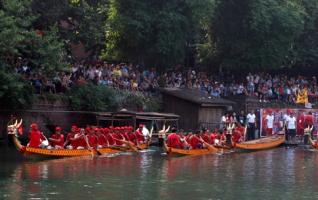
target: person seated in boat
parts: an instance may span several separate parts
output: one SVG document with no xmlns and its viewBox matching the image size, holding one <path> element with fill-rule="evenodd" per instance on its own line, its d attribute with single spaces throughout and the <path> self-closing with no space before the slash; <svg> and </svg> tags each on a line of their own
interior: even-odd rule
<svg viewBox="0 0 318 200">
<path fill-rule="evenodd" d="M 215 140 L 215 145 L 224 145 L 226 144 L 226 140 L 225 133 L 226 135 L 226 130 L 227 129 L 223 128 L 224 129 L 219 131 L 217 136 Z"/>
<path fill-rule="evenodd" d="M 183 149 L 190 149 L 190 144 L 187 142 L 188 134 L 187 132 L 186 134 L 182 128 L 181 130 L 176 133 L 180 136 L 180 140 L 182 144 Z"/>
<path fill-rule="evenodd" d="M 72 125 L 71 128 L 71 132 L 68 133 L 66 137 L 65 144 L 64 142 L 64 147 L 68 149 L 73 149 L 72 142 L 73 144 L 75 139 L 74 138 L 76 134 L 79 130 L 77 126 L 76 125 Z"/>
<path fill-rule="evenodd" d="M 56 127 L 55 129 L 55 133 L 51 135 L 50 139 L 49 137 L 50 146 L 48 146 L 48 149 L 63 149 L 64 147 L 64 136 L 65 135 L 61 134 L 61 129 L 60 127 Z"/>
<path fill-rule="evenodd" d="M 125 144 L 121 141 L 125 141 L 125 139 L 123 135 L 121 133 L 121 128 L 119 127 L 115 127 L 114 129 L 114 133 L 112 135 L 113 139 L 114 137 L 115 145 L 118 146 L 125 146 Z"/>
<path fill-rule="evenodd" d="M 86 149 L 87 147 L 87 138 L 85 134 L 85 129 L 82 128 L 75 134 L 74 139 L 71 144 L 72 145 L 67 147 L 69 148 L 76 149 Z M 88 129 L 87 127 L 86 129 Z"/>
<path fill-rule="evenodd" d="M 200 136 L 200 132 L 199 130 L 195 132 L 189 139 L 190 149 L 202 149 L 203 147 L 203 140 Z"/>
<path fill-rule="evenodd" d="M 245 127 L 243 126 L 239 123 L 237 123 L 237 126 L 233 129 L 232 136 L 232 144 L 234 144 L 239 143 L 244 141 L 243 139 L 244 137 Z"/>
<path fill-rule="evenodd" d="M 144 144 L 146 141 L 143 135 L 143 132 L 142 132 L 144 125 L 142 124 L 140 124 L 138 129 L 136 130 L 135 135 L 136 133 L 137 143 L 140 144 Z"/>
<path fill-rule="evenodd" d="M 167 144 L 168 147 L 174 148 L 183 149 L 183 143 L 182 143 L 180 135 L 178 135 L 175 128 L 172 128 L 171 131 L 172 132 L 168 135 L 166 144 Z"/>
<path fill-rule="evenodd" d="M 135 133 L 133 131 L 133 127 L 131 126 L 130 125 L 128 134 L 129 138 L 129 141 L 135 144 L 136 146 L 137 144 L 137 137 Z"/>
<path fill-rule="evenodd" d="M 87 137 L 88 144 L 88 148 L 91 148 L 96 149 L 98 144 L 98 137 L 96 135 L 97 130 L 98 132 L 98 128 L 90 128 L 88 131 L 86 138 Z"/>
<path fill-rule="evenodd" d="M 96 131 L 97 141 L 97 149 L 103 148 L 108 146 L 107 139 L 105 135 L 103 134 L 104 130 L 105 129 L 100 128 Z"/>
<path fill-rule="evenodd" d="M 110 128 L 104 128 L 104 134 L 106 138 L 108 146 L 112 146 L 116 144 L 115 143 L 114 139 L 112 135 L 113 127 L 108 127 Z"/>
<path fill-rule="evenodd" d="M 29 139 L 29 143 L 27 145 L 28 147 L 37 148 L 44 148 L 42 142 L 47 141 L 46 138 L 43 133 L 39 131 L 38 126 L 36 123 L 32 123 L 30 126 Z"/>
<path fill-rule="evenodd" d="M 218 135 L 218 131 L 215 127 L 214 131 L 210 134 L 210 140 L 212 145 L 215 145 L 215 140 L 217 139 Z"/>
<path fill-rule="evenodd" d="M 202 131 L 200 135 L 201 137 L 206 143 L 211 144 L 212 144 L 211 141 L 211 139 L 207 129 L 206 128 L 202 128 Z"/>
</svg>

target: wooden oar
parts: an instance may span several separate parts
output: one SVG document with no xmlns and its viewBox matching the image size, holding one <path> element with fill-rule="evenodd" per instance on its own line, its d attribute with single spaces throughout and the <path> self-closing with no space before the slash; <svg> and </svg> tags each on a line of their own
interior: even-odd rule
<svg viewBox="0 0 318 200">
<path fill-rule="evenodd" d="M 137 149 L 136 145 L 129 141 L 123 140 L 121 140 L 114 138 L 114 140 L 121 142 L 125 144 L 131 149 L 136 152 L 138 152 L 138 147 Z"/>
<path fill-rule="evenodd" d="M 200 137 L 202 143 L 203 141 L 203 143 L 207 148 L 208 150 L 218 152 L 218 149 L 212 145 L 211 145 L 203 140 L 201 136 Z"/>
</svg>

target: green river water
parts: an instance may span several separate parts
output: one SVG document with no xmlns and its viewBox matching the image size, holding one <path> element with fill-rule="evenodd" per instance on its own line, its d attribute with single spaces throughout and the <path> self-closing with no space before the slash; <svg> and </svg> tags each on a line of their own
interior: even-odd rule
<svg viewBox="0 0 318 200">
<path fill-rule="evenodd" d="M 280 148 L 264 151 L 245 153 L 235 153 L 223 155 L 213 155 L 189 157 L 177 157 L 169 158 L 156 148 L 146 152 L 100 157 L 87 157 L 60 159 L 41 161 L 29 161 L 6 159 L 0 159 L 0 199 L 77 199 L 82 200 L 109 199 L 113 200 L 122 199 L 143 199 L 147 200 L 160 199 L 238 199 L 318 199 L 318 152 L 299 148 Z M 7 158 L 11 151 L 6 152 Z"/>
</svg>

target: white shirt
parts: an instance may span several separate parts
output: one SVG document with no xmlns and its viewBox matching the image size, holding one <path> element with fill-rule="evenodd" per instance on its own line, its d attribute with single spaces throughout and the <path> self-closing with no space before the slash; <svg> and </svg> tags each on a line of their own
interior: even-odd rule
<svg viewBox="0 0 318 200">
<path fill-rule="evenodd" d="M 254 114 L 250 114 L 250 112 L 247 116 L 247 122 L 250 123 L 255 123 L 256 117 L 256 115 Z"/>
<path fill-rule="evenodd" d="M 287 129 L 296 129 L 296 118 L 293 116 L 294 117 L 288 116 L 286 120 L 287 124 Z"/>
<path fill-rule="evenodd" d="M 275 115 L 268 115 L 266 116 L 267 124 L 267 128 L 273 128 L 274 116 Z"/>
</svg>

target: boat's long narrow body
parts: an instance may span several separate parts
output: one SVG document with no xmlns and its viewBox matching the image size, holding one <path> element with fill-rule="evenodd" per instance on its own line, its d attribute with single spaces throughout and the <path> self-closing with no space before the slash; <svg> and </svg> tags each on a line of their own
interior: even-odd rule
<svg viewBox="0 0 318 200">
<path fill-rule="evenodd" d="M 126 151 L 134 151 L 128 148 L 124 149 L 125 148 L 111 148 L 91 149 L 48 149 L 36 148 L 26 147 L 21 144 L 17 137 L 13 135 L 13 142 L 17 149 L 26 156 L 35 157 L 33 156 L 46 158 L 53 157 L 51 158 L 65 157 L 86 156 L 92 156 L 104 154 L 109 154 L 120 153 Z M 136 147 L 139 148 L 137 149 L 142 150 L 148 148 L 148 144 L 142 144 Z"/>
<path fill-rule="evenodd" d="M 270 137 L 262 138 L 258 139 L 235 144 L 235 148 L 237 149 L 244 150 L 259 150 L 268 149 L 280 146 L 282 144 L 285 142 L 285 135 L 275 135 Z"/>
</svg>

